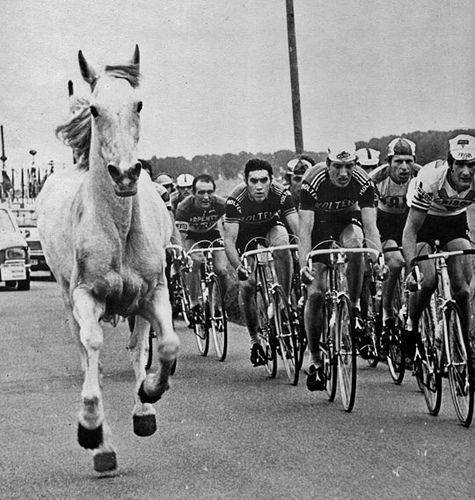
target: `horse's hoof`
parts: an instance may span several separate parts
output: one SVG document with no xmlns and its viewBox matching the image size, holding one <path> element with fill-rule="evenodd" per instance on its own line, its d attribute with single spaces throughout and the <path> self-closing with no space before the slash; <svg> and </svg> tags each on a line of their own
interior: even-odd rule
<svg viewBox="0 0 475 500">
<path fill-rule="evenodd" d="M 117 464 L 116 453 L 113 451 L 109 451 L 105 452 L 96 453 L 93 458 L 94 466 L 94 470 L 101 473 L 113 471 L 117 469 Z"/>
<path fill-rule="evenodd" d="M 154 414 L 149 414 L 147 415 L 133 415 L 133 421 L 134 433 L 140 437 L 144 437 L 149 436 L 155 433 L 157 429 L 156 418 Z"/>
<path fill-rule="evenodd" d="M 81 447 L 88 449 L 96 449 L 102 444 L 103 440 L 103 432 L 102 425 L 95 429 L 88 429 L 83 426 L 79 422 L 78 427 L 78 442 Z"/>
<path fill-rule="evenodd" d="M 148 403 L 153 404 L 157 402 L 160 398 L 160 396 L 156 396 L 152 397 L 146 394 L 146 393 L 144 389 L 144 381 L 142 381 L 138 393 L 138 395 L 142 403 Z"/>
</svg>

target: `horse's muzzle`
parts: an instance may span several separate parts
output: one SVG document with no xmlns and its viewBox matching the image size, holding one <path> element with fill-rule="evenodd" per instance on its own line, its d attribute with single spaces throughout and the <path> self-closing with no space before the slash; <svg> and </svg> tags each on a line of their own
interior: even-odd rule
<svg viewBox="0 0 475 500">
<path fill-rule="evenodd" d="M 127 197 L 135 195 L 137 192 L 137 181 L 140 175 L 141 168 L 141 164 L 137 163 L 126 171 L 122 172 L 115 166 L 111 164 L 108 165 L 108 170 L 111 177 L 116 195 L 122 197 Z"/>
</svg>

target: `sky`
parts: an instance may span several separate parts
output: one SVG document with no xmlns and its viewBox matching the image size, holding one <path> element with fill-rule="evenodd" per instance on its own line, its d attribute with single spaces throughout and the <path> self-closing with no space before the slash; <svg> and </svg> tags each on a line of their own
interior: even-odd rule
<svg viewBox="0 0 475 500">
<path fill-rule="evenodd" d="M 36 162 L 40 167 L 53 159 L 57 164 L 71 161 L 71 151 L 55 138 L 54 128 L 68 119 L 67 81 L 73 80 L 77 95 L 88 96 L 89 88 L 81 77 L 76 55 L 81 48 L 88 62 L 99 69 L 106 65 L 128 62 L 137 43 L 140 47 L 143 103 L 139 156 L 143 158 L 208 154 L 272 152 L 283 149 L 295 149 L 292 111 L 285 0 L 41 0 L 2 0 L 1 25 L 0 122 L 4 128 L 8 169 L 31 165 L 30 149 L 37 150 Z M 355 141 L 419 130 L 444 130 L 475 127 L 475 1 L 469 0 L 294 0 L 304 148 L 313 151 L 324 151 L 329 143 Z"/>
</svg>

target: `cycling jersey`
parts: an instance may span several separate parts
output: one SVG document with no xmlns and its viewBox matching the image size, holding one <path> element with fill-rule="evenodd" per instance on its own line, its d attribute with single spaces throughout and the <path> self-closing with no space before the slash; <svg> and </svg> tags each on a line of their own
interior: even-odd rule
<svg viewBox="0 0 475 500">
<path fill-rule="evenodd" d="M 330 181 L 328 169 L 326 165 L 316 165 L 308 170 L 305 174 L 302 183 L 300 208 L 303 210 L 311 210 L 315 211 L 315 217 L 321 220 L 330 220 L 340 215 L 367 207 L 375 207 L 375 192 L 373 183 L 363 169 L 357 166 L 353 168 L 352 175 L 349 184 L 345 187 L 340 187 L 336 186 Z"/>
<path fill-rule="evenodd" d="M 217 239 L 214 236 L 219 237 L 219 232 L 217 232 L 217 222 L 225 214 L 225 199 L 219 196 L 212 196 L 210 200 L 210 207 L 206 209 L 197 207 L 195 203 L 195 197 L 191 195 L 178 204 L 176 215 L 176 226 L 180 232 L 186 234 L 187 237 L 194 240 L 207 239 L 211 239 L 210 235 L 214 237 L 211 240 Z"/>
<path fill-rule="evenodd" d="M 438 160 L 428 164 L 422 168 L 417 176 L 410 183 L 407 195 L 408 205 L 415 208 L 425 211 L 430 215 L 443 216 L 441 217 L 454 216 L 465 212 L 468 206 L 475 202 L 475 180 L 472 180 L 471 186 L 462 192 L 457 192 L 450 184 L 448 178 L 449 166 L 446 160 Z"/>
<path fill-rule="evenodd" d="M 369 175 L 375 185 L 378 201 L 377 206 L 380 211 L 390 214 L 405 214 L 408 210 L 406 196 L 409 184 L 412 178 L 416 176 L 420 169 L 420 165 L 414 164 L 410 175 L 407 181 L 401 184 L 393 180 L 390 175 L 390 166 L 385 164 L 372 171 Z"/>
<path fill-rule="evenodd" d="M 242 250 L 247 242 L 256 237 L 266 237 L 269 230 L 274 226 L 282 223 L 282 219 L 291 214 L 296 213 L 296 209 L 291 195 L 288 189 L 273 181 L 270 186 L 269 193 L 267 199 L 260 203 L 251 198 L 248 191 L 245 183 L 238 185 L 233 191 L 226 201 L 225 223 L 239 223 L 239 231 L 237 243 L 238 250 Z"/>
</svg>

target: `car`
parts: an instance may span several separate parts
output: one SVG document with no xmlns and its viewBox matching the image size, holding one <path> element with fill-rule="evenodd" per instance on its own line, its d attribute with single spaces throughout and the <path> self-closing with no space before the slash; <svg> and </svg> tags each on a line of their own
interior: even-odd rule
<svg viewBox="0 0 475 500">
<path fill-rule="evenodd" d="M 30 290 L 30 257 L 28 244 L 17 223 L 15 216 L 7 206 L 3 205 L 0 208 L 0 283 L 9 287 L 16 286 L 18 290 Z"/>
<path fill-rule="evenodd" d="M 28 244 L 30 252 L 31 272 L 42 271 L 50 271 L 46 262 L 38 232 L 37 225 L 37 217 L 36 210 L 32 207 L 23 208 L 15 207 L 11 207 L 11 210 L 15 216 L 18 224 Z"/>
</svg>

